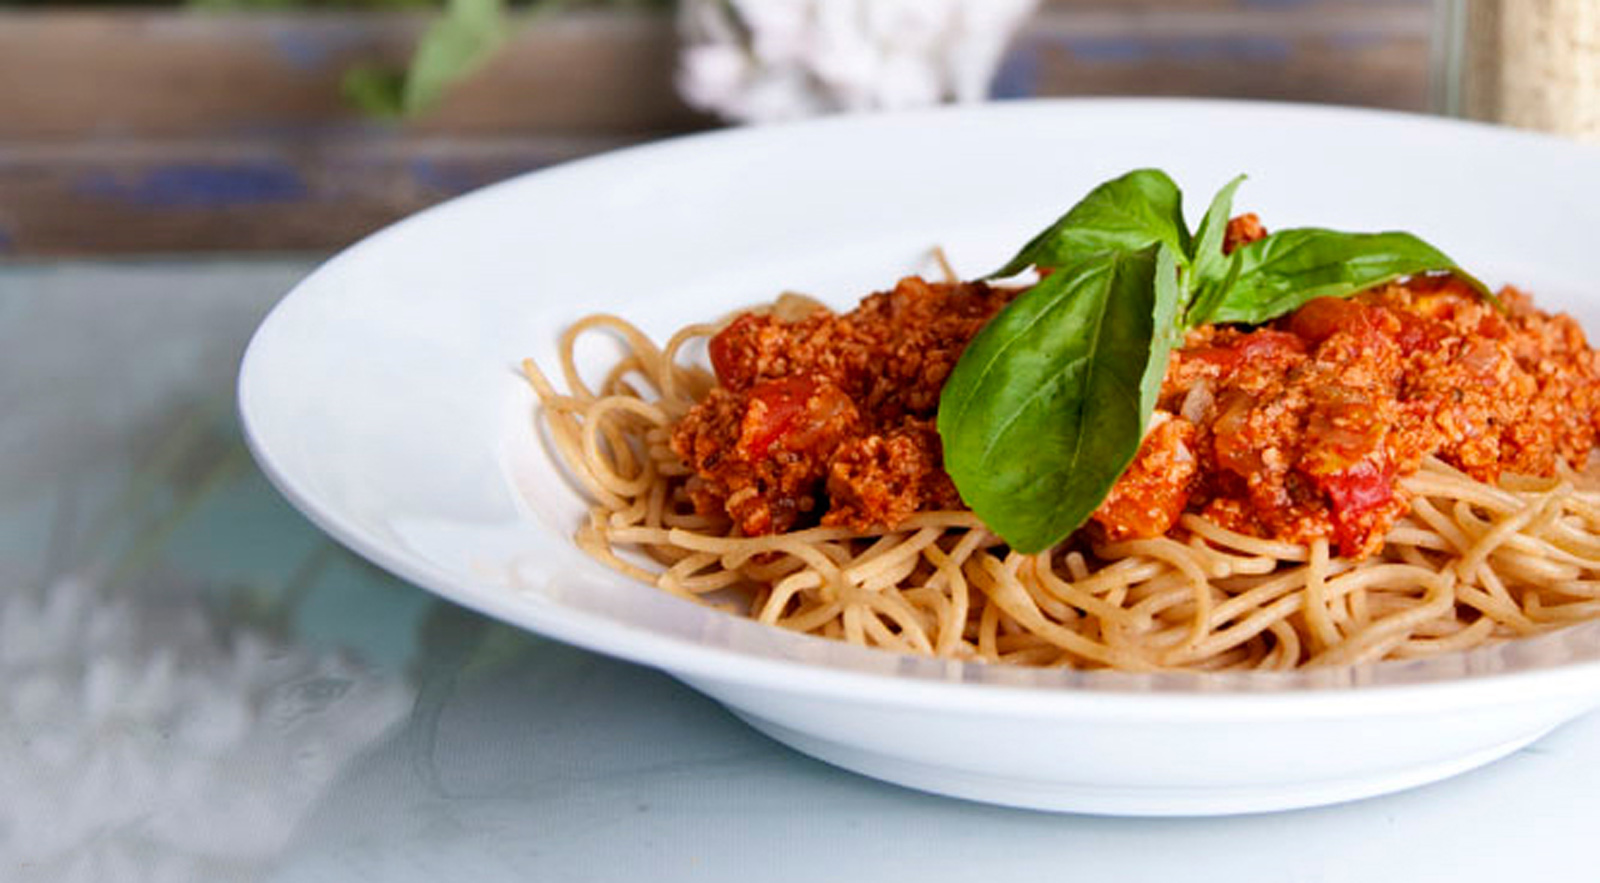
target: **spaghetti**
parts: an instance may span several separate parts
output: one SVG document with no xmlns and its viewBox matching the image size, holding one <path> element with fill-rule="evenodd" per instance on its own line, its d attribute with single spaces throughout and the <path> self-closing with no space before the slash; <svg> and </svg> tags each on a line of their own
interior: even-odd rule
<svg viewBox="0 0 1600 883">
<path fill-rule="evenodd" d="M 717 385 L 713 373 L 679 358 L 688 344 L 715 336 L 722 324 L 689 325 L 661 346 L 620 317 L 597 314 L 570 327 L 559 341 L 563 392 L 530 360 L 523 362 L 555 450 L 592 505 L 576 540 L 589 554 L 629 576 L 777 627 L 897 651 L 1000 663 L 1133 670 L 1288 669 L 1455 652 L 1600 616 L 1600 495 L 1582 475 L 1558 460 L 1553 478 L 1505 474 L 1497 484 L 1480 481 L 1432 456 L 1401 482 L 1411 506 L 1389 526 L 1377 553 L 1354 559 L 1333 555 L 1326 537 L 1297 542 L 1257 537 L 1187 511 L 1164 536 L 1115 540 L 1085 530 L 1039 555 L 1017 554 L 965 510 L 918 511 L 885 530 L 822 525 L 761 536 L 744 536 L 730 519 L 697 509 L 689 485 L 695 473 L 672 448 L 673 428 Z M 581 335 L 613 334 L 627 351 L 593 389 L 581 377 L 574 350 Z M 764 310 L 782 319 L 816 310 L 816 302 L 788 295 Z"/>
</svg>

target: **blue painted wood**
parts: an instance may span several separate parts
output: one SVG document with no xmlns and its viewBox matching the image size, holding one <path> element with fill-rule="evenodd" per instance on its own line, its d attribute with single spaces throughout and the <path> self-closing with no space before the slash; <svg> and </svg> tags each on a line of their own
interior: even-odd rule
<svg viewBox="0 0 1600 883">
<path fill-rule="evenodd" d="M 192 208 L 215 208 L 301 201 L 308 199 L 310 190 L 299 169 L 284 161 L 222 163 L 215 165 L 186 162 L 161 165 L 142 170 L 120 173 L 102 168 L 77 175 L 71 185 L 78 194 L 92 198 L 158 210 L 171 207 Z"/>
<path fill-rule="evenodd" d="M 0 256 L 336 248 L 405 214 L 504 177 L 603 150 L 709 125 L 673 96 L 674 47 L 670 17 L 643 15 L 576 15 L 520 32 L 504 54 L 433 116 L 398 126 L 363 118 L 338 98 L 338 78 L 355 60 L 403 61 L 428 17 L 337 12 L 206 15 L 154 10 L 80 10 L 50 14 L 0 9 Z M 1048 0 L 1005 57 L 991 93 L 998 98 L 1084 94 L 1216 95 L 1361 104 L 1417 110 L 1425 104 L 1430 0 Z"/>
</svg>

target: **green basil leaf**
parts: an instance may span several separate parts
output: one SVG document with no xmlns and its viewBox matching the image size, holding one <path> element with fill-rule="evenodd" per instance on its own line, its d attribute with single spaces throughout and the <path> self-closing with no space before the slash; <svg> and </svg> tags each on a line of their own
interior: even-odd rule
<svg viewBox="0 0 1600 883">
<path fill-rule="evenodd" d="M 1397 278 L 1432 271 L 1452 271 L 1473 286 L 1482 296 L 1499 306 L 1484 284 L 1462 271 L 1452 259 L 1420 239 L 1406 232 L 1350 233 L 1314 228 L 1284 229 L 1233 251 L 1232 260 L 1237 261 L 1237 277 L 1203 313 L 1191 313 L 1189 324 L 1216 323 L 1259 324 L 1289 313 L 1316 297 L 1346 297 Z"/>
<path fill-rule="evenodd" d="M 1231 217 L 1234 193 L 1247 177 L 1241 174 L 1230 181 L 1215 195 L 1200 223 L 1194 241 L 1193 267 L 1189 282 L 1190 303 L 1201 310 L 1209 311 L 1210 305 L 1217 301 L 1230 285 L 1237 269 L 1223 252 L 1226 230 Z"/>
<path fill-rule="evenodd" d="M 1137 452 L 1172 339 L 1155 331 L 1154 323 L 1162 318 L 1171 326 L 1177 303 L 1176 256 L 1160 246 L 1139 251 L 1099 251 L 1059 268 L 999 313 L 971 342 L 944 387 L 937 420 L 947 469 L 963 499 L 987 525 L 1021 553 L 1038 552 L 1065 538 L 1092 514 Z"/>
<path fill-rule="evenodd" d="M 1182 342 L 1183 330 L 1177 323 L 1182 301 L 1177 257 L 1167 247 L 1158 247 L 1153 278 L 1152 333 L 1148 359 L 1140 385 L 1140 441 L 1155 408 L 1172 349 Z"/>
<path fill-rule="evenodd" d="M 1018 274 L 1032 266 L 1055 268 L 1080 260 L 1094 253 L 1109 250 L 1136 251 L 1161 242 L 1187 262 L 1191 238 L 1183 218 L 1180 191 L 1170 177 L 1158 170 L 1141 168 L 1099 185 L 1048 228 L 1033 238 L 1013 259 L 986 278 L 1003 278 Z"/>
</svg>

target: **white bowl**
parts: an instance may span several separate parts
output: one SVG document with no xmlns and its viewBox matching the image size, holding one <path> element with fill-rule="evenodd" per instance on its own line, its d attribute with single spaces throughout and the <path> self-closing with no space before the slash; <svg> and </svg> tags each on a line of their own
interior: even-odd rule
<svg viewBox="0 0 1600 883">
<path fill-rule="evenodd" d="M 1600 301 L 1591 295 L 1595 230 L 1600 230 L 1600 154 L 1579 145 L 1486 127 L 1382 112 L 1232 102 L 1089 100 L 1018 103 L 722 132 L 654 144 L 523 176 L 423 212 L 352 247 L 309 276 L 264 321 L 245 356 L 238 394 L 247 437 L 263 469 L 293 503 L 340 541 L 396 574 L 463 605 L 573 644 L 667 670 L 777 739 L 839 766 L 929 791 L 1018 806 L 1115 814 L 1212 814 L 1304 806 L 1376 794 L 1441 778 L 1492 760 L 1600 704 L 1600 624 L 1441 659 L 1277 675 L 1129 675 L 1022 669 L 906 657 L 783 632 L 698 606 L 620 577 L 583 555 L 570 540 L 584 506 L 553 464 L 532 421 L 536 401 L 514 366 L 526 355 L 553 366 L 557 333 L 580 315 L 602 310 L 624 313 L 655 334 L 793 289 L 845 305 L 927 265 L 929 247 L 942 245 L 969 276 L 989 270 L 1096 183 L 1136 166 L 1162 166 L 1188 191 L 1191 215 L 1234 173 L 1250 174 L 1236 204 L 1272 225 L 1415 231 L 1493 282 L 1514 281 L 1600 329 Z"/>
</svg>

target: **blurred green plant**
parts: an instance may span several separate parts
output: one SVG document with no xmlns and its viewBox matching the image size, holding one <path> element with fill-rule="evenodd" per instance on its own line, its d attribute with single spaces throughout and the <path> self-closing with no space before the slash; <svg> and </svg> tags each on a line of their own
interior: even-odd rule
<svg viewBox="0 0 1600 883">
<path fill-rule="evenodd" d="M 440 0 L 96 0 L 117 5 L 135 3 L 146 5 L 163 5 L 175 2 L 193 8 L 224 12 L 270 11 L 304 9 L 350 10 L 420 10 L 440 7 Z M 38 0 L 38 2 L 51 2 L 51 0 Z"/>
<path fill-rule="evenodd" d="M 342 82 L 344 96 L 358 107 L 378 117 L 395 119 L 414 117 L 436 106 L 450 87 L 476 73 L 496 54 L 515 28 L 563 11 L 582 6 L 665 8 L 671 0 L 535 0 L 512 8 L 505 0 L 446 0 L 442 17 L 433 23 L 421 38 L 406 69 L 377 65 L 359 65 L 346 72 Z M 408 4 L 419 0 L 374 0 L 381 3 Z M 296 0 L 243 0 L 251 3 L 292 2 Z M 237 2 L 241 0 L 198 0 L 198 2 Z"/>
<path fill-rule="evenodd" d="M 89 5 L 148 6 L 179 5 L 220 12 L 239 12 L 308 9 L 383 10 L 396 11 L 440 9 L 440 15 L 422 35 L 407 65 L 359 64 L 346 71 L 340 84 L 346 100 L 375 117 L 394 119 L 413 118 L 436 106 L 451 86 L 472 76 L 494 56 L 517 28 L 558 13 L 582 7 L 669 9 L 675 0 L 88 0 Z M 0 0 L 0 7 L 60 5 L 59 0 Z"/>
</svg>

